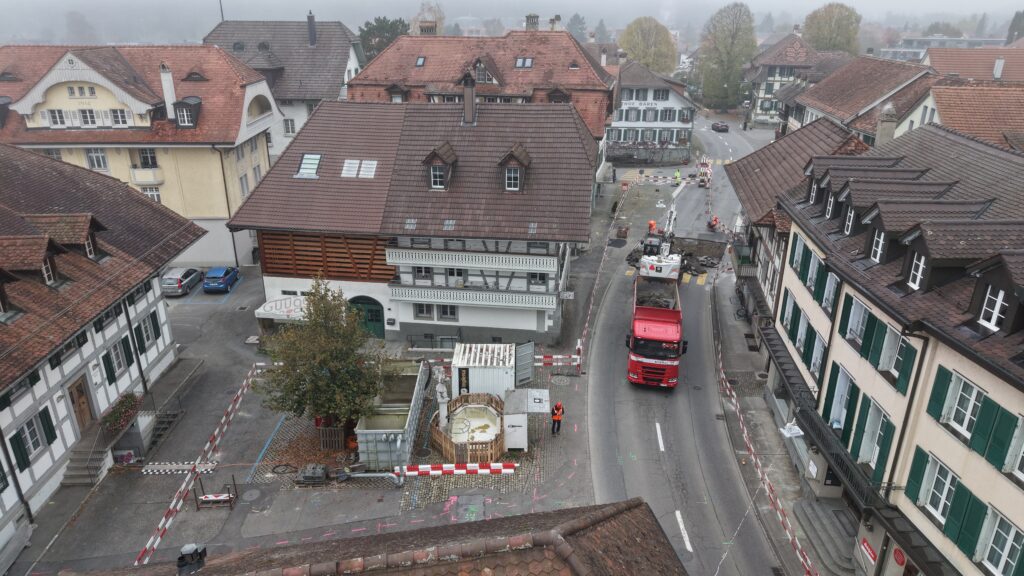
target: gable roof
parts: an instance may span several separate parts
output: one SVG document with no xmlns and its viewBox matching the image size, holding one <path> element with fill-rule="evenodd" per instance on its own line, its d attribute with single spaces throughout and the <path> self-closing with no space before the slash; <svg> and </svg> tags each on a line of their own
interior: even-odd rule
<svg viewBox="0 0 1024 576">
<path fill-rule="evenodd" d="M 619 56 L 619 46 L 614 42 L 603 43 L 593 42 L 581 43 L 582 48 L 587 51 L 591 58 L 600 65 L 602 53 L 606 56 L 606 66 L 617 66 L 621 64 Z"/>
<path fill-rule="evenodd" d="M 28 130 L 22 115 L 9 109 L 4 128 L 0 130 L 0 141 L 21 145 L 39 144 L 162 143 L 234 143 L 238 136 L 245 109 L 245 86 L 264 81 L 264 77 L 217 46 L 191 45 L 131 45 L 96 47 L 65 46 L 0 45 L 0 71 L 13 69 L 19 81 L 0 83 L 0 95 L 10 96 L 15 103 L 21 100 L 69 51 L 128 94 L 152 106 L 163 104 L 160 65 L 165 64 L 171 69 L 176 95 L 179 100 L 191 95 L 202 98 L 202 115 L 194 127 L 178 129 L 171 121 L 155 120 L 149 130 Z M 186 81 L 187 72 L 200 69 L 207 81 Z"/>
<path fill-rule="evenodd" d="M 265 70 L 281 67 L 284 73 L 273 81 L 272 91 L 276 99 L 318 99 L 333 100 L 339 98 L 351 52 L 355 47 L 357 58 L 361 58 L 362 50 L 359 37 L 339 21 L 315 21 L 316 44 L 310 47 L 307 21 L 245 21 L 229 20 L 220 22 L 203 39 L 203 44 L 218 45 L 256 70 Z M 260 44 L 266 42 L 267 50 L 260 50 Z M 241 50 L 235 50 L 236 43 L 241 43 Z"/>
<path fill-rule="evenodd" d="M 7 267 L 6 274 L 1 274 L 10 303 L 22 313 L 12 321 L 0 324 L 0 388 L 11 385 L 135 286 L 156 273 L 206 231 L 116 179 L 8 145 L 0 144 L 0 225 L 6 238 L 0 239 L 0 267 Z M 109 256 L 96 263 L 79 251 L 66 249 L 61 244 L 77 244 L 77 236 L 90 227 L 96 230 L 97 247 Z M 69 281 L 57 291 L 36 280 L 47 247 L 53 252 L 58 273 Z M 107 229 L 99 221 L 111 224 Z"/>
<path fill-rule="evenodd" d="M 818 52 L 805 40 L 798 34 L 790 33 L 783 37 L 759 54 L 755 56 L 752 62 L 753 66 L 781 65 L 786 66 L 811 66 L 818 61 Z"/>
<path fill-rule="evenodd" d="M 473 522 L 442 525 L 361 537 L 242 551 L 208 558 L 202 573 L 211 576 L 229 576 L 258 573 L 307 574 L 313 566 L 330 569 L 329 573 L 410 574 L 429 576 L 470 573 L 614 576 L 624 574 L 687 575 L 686 571 L 650 507 L 640 498 L 620 502 L 495 518 Z M 149 566 L 103 571 L 107 576 L 154 576 L 166 574 L 173 564 L 154 564 Z"/>
<path fill-rule="evenodd" d="M 898 90 L 919 76 L 928 73 L 929 67 L 916 64 L 864 56 L 852 60 L 798 96 L 796 102 L 809 108 L 813 108 L 831 116 L 846 124 L 870 106 L 884 100 Z"/>
<path fill-rule="evenodd" d="M 980 80 L 994 80 L 993 74 L 996 60 L 1000 57 L 1004 59 L 1004 63 L 1001 80 L 1008 81 L 1024 81 L 1024 51 L 1018 48 L 1002 47 L 986 47 L 982 48 L 929 48 L 923 61 L 942 75 L 957 74 L 962 78 Z"/>
<path fill-rule="evenodd" d="M 589 236 L 590 197 L 597 146 L 576 110 L 570 104 L 478 104 L 476 124 L 463 125 L 463 104 L 324 102 L 228 224 L 234 229 L 271 229 L 346 234 L 431 236 L 588 242 Z M 505 192 L 497 163 L 517 146 L 529 151 L 529 166 L 520 192 Z M 434 152 L 456 159 L 446 191 L 430 189 L 423 161 Z M 376 160 L 376 175 L 371 178 L 340 177 L 345 160 Z M 304 153 L 321 153 L 318 178 L 295 178 Z M 454 227 L 444 225 L 453 219 Z"/>
<path fill-rule="evenodd" d="M 876 133 L 879 119 L 883 108 L 888 104 L 892 104 L 894 112 L 899 122 L 905 119 L 916 107 L 919 102 L 928 94 L 931 87 L 941 80 L 939 76 L 932 74 L 927 74 L 917 78 L 869 110 L 865 112 L 849 123 L 849 127 L 862 133 L 872 135 Z"/>
<path fill-rule="evenodd" d="M 1017 148 L 1016 135 L 1024 132 L 1024 83 L 971 83 L 967 85 L 937 85 L 932 87 L 931 91 L 941 124 L 948 127 L 998 146 Z"/>
<path fill-rule="evenodd" d="M 639 62 L 634 60 L 629 60 L 619 66 L 619 79 L 618 83 L 620 87 L 669 87 L 669 83 L 665 79 L 651 71 L 650 69 Z"/>
</svg>

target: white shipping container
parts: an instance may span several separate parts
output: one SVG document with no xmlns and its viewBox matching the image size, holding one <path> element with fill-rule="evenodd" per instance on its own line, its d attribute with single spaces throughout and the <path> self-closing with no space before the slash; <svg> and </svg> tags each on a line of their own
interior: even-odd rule
<svg viewBox="0 0 1024 576">
<path fill-rule="evenodd" d="M 503 399 L 506 391 L 514 389 L 516 382 L 515 358 L 516 344 L 468 344 L 458 343 L 455 348 L 452 363 L 452 390 L 451 394 L 453 398 L 466 393 L 488 393 Z"/>
</svg>

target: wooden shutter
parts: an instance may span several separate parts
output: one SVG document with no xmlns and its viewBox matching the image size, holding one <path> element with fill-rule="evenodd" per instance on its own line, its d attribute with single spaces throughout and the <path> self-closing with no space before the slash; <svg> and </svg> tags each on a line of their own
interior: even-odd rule
<svg viewBox="0 0 1024 576">
<path fill-rule="evenodd" d="M 1005 467 L 1009 448 L 1020 420 L 1017 416 L 999 406 L 999 408 L 985 455 L 986 460 L 1001 471 Z"/>
<path fill-rule="evenodd" d="M 811 257 L 811 250 L 805 247 L 802 254 L 799 270 L 799 276 L 802 283 L 806 285 L 807 278 L 809 273 L 809 269 Z"/>
<path fill-rule="evenodd" d="M 838 365 L 833 360 L 831 367 L 831 371 L 822 409 L 822 417 L 831 427 L 830 416 L 832 410 L 832 406 L 835 398 L 835 392 L 839 371 Z"/>
<path fill-rule="evenodd" d="M 905 395 L 907 391 L 910 378 L 914 368 L 917 353 L 916 349 L 911 346 L 908 341 L 904 349 L 904 354 L 902 362 L 899 368 L 899 374 L 895 386 L 898 392 Z"/>
<path fill-rule="evenodd" d="M 108 384 L 114 384 L 116 381 L 116 375 L 113 364 L 112 359 L 109 352 L 103 353 L 102 360 Z"/>
<path fill-rule="evenodd" d="M 9 482 L 6 474 L 4 470 L 0 467 L 0 494 L 9 486 Z"/>
<path fill-rule="evenodd" d="M 136 346 L 137 350 L 140 355 L 144 353 L 146 344 L 143 338 L 143 334 L 141 326 L 141 323 L 135 325 L 134 330 L 136 341 Z"/>
<path fill-rule="evenodd" d="M 39 417 L 47 444 L 52 445 L 57 437 L 53 422 L 48 407 L 44 407 L 39 413 Z"/>
<path fill-rule="evenodd" d="M 810 369 L 811 364 L 813 357 L 813 353 L 817 339 L 816 333 L 812 329 L 809 322 L 805 334 L 804 348 L 802 352 L 802 359 L 806 367 Z"/>
<path fill-rule="evenodd" d="M 162 334 L 161 333 L 160 325 L 157 312 L 154 309 L 149 316 L 152 329 L 154 336 L 154 341 L 160 338 Z"/>
<path fill-rule="evenodd" d="M 800 236 L 794 232 L 790 240 L 790 252 L 789 263 L 791 267 L 796 268 L 797 252 L 797 240 Z"/>
<path fill-rule="evenodd" d="M 802 314 L 800 308 L 794 304 L 792 316 L 789 329 L 789 336 L 790 340 L 795 346 L 799 331 L 801 315 Z"/>
<path fill-rule="evenodd" d="M 883 322 L 876 319 L 876 325 L 871 344 L 868 357 L 869 362 L 878 370 L 882 353 L 889 330 L 887 325 Z"/>
<path fill-rule="evenodd" d="M 96 333 L 101 333 L 104 327 L 104 321 L 102 315 L 101 317 L 95 320 L 93 324 Z"/>
<path fill-rule="evenodd" d="M 818 274 L 816 277 L 813 294 L 814 300 L 820 304 L 822 304 L 827 283 L 828 275 L 828 267 L 822 263 L 818 269 Z"/>
<path fill-rule="evenodd" d="M 843 446 L 847 446 L 851 436 L 860 394 L 859 389 L 855 383 L 851 382 L 846 405 L 846 418 L 842 429 L 841 438 Z"/>
<path fill-rule="evenodd" d="M 905 489 L 905 495 L 916 505 L 918 501 L 923 479 L 929 460 L 927 453 L 919 447 L 915 447 L 915 451 Z"/>
<path fill-rule="evenodd" d="M 879 447 L 879 452 L 876 461 L 875 468 L 873 472 L 872 481 L 874 485 L 880 485 L 884 478 L 887 463 L 895 428 L 894 424 L 887 418 L 881 422 L 882 430 L 882 435 Z"/>
<path fill-rule="evenodd" d="M 956 543 L 959 539 L 964 523 L 968 507 L 974 496 L 961 481 L 956 486 L 951 504 L 943 526 L 943 533 Z"/>
<path fill-rule="evenodd" d="M 845 339 L 848 328 L 849 320 L 852 304 L 852 298 L 849 294 L 845 295 L 839 324 L 839 336 Z"/>
<path fill-rule="evenodd" d="M 975 496 L 971 495 L 969 499 L 961 528 L 960 534 L 956 541 L 958 547 L 964 554 L 973 559 L 977 550 L 978 543 L 981 531 L 986 517 L 988 513 L 988 506 Z"/>
<path fill-rule="evenodd" d="M 853 442 L 850 448 L 850 453 L 853 457 L 855 461 L 859 459 L 859 454 L 865 431 L 866 423 L 872 402 L 866 400 L 861 405 L 853 435 Z M 847 414 L 848 418 L 851 415 Z"/>
<path fill-rule="evenodd" d="M 988 446 L 991 433 L 994 426 L 997 414 L 1000 407 L 990 397 L 986 396 L 982 399 L 981 404 L 969 442 L 970 448 L 978 454 L 985 455 Z"/>
<path fill-rule="evenodd" d="M 938 421 L 941 421 L 944 409 L 952 374 L 949 370 L 940 365 L 938 368 L 927 407 L 927 413 Z"/>
<path fill-rule="evenodd" d="M 125 335 L 121 341 L 122 350 L 125 358 L 126 365 L 130 367 L 134 364 L 134 355 L 132 352 L 129 336 Z"/>
<path fill-rule="evenodd" d="M 784 289 L 782 304 L 780 311 L 779 320 L 780 323 L 784 324 L 786 320 L 785 313 L 789 298 L 790 298 L 790 294 L 788 289 Z"/>
<path fill-rule="evenodd" d="M 879 322 L 875 316 L 865 310 L 864 313 L 868 315 L 864 331 L 862 335 L 860 349 L 859 351 L 862 358 L 867 359 L 869 356 L 873 337 L 878 327 Z"/>
<path fill-rule="evenodd" d="M 10 437 L 10 444 L 15 457 L 17 467 L 19 471 L 23 471 L 29 468 L 30 464 L 29 456 L 19 431 Z"/>
</svg>

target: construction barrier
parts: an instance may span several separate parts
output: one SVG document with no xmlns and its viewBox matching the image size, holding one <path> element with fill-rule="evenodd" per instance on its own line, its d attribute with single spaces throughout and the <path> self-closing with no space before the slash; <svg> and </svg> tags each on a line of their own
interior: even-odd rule
<svg viewBox="0 0 1024 576">
<path fill-rule="evenodd" d="M 399 476 L 433 476 L 456 475 L 494 475 L 513 474 L 518 467 L 518 463 L 503 462 L 499 463 L 472 463 L 450 464 L 434 464 L 399 466 L 395 468 L 394 475 Z"/>
</svg>

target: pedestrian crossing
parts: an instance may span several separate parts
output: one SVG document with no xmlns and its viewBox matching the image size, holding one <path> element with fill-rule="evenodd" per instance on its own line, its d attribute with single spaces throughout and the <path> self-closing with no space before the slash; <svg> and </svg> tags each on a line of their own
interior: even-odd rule
<svg viewBox="0 0 1024 576">
<path fill-rule="evenodd" d="M 709 275 L 705 272 L 700 274 L 683 273 L 680 279 L 680 284 L 689 284 L 693 283 L 699 286 L 704 286 Z M 627 276 L 635 276 L 636 270 L 631 267 L 626 269 L 625 274 Z"/>
</svg>

